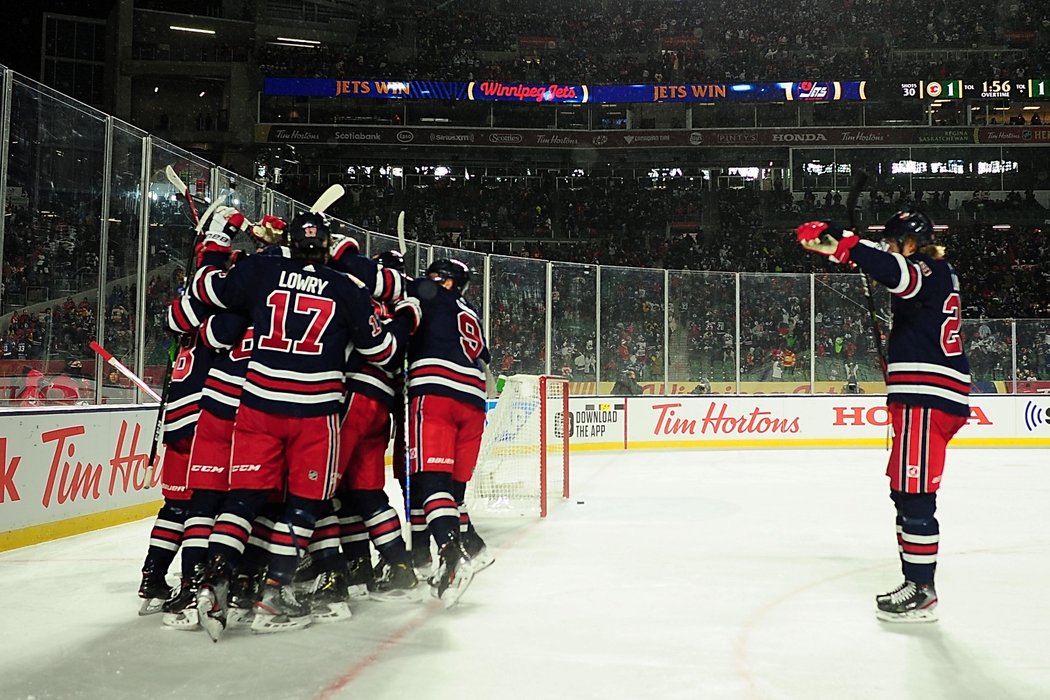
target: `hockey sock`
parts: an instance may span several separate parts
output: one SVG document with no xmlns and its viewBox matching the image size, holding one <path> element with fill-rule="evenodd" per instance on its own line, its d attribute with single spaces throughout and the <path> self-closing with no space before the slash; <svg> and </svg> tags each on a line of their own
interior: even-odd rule
<svg viewBox="0 0 1050 700">
<path fill-rule="evenodd" d="M 344 555 L 347 561 L 363 558 L 370 557 L 369 542 L 369 536 L 362 517 L 356 511 L 351 499 L 347 496 L 341 499 L 337 509 L 340 531 L 340 541 Z"/>
<path fill-rule="evenodd" d="M 252 522 L 269 496 L 269 491 L 240 489 L 228 492 L 222 506 L 222 511 L 217 518 L 209 538 L 208 553 L 209 560 L 219 557 L 229 568 L 235 568 L 245 550 L 246 544 L 252 531 Z"/>
<path fill-rule="evenodd" d="M 462 534 L 475 532 L 470 516 L 465 504 L 465 495 L 467 482 L 454 480 L 452 494 L 456 501 L 459 513 L 459 532 Z"/>
<path fill-rule="evenodd" d="M 325 514 L 317 520 L 308 547 L 311 559 L 317 566 L 319 571 L 333 571 L 345 569 L 346 563 L 341 555 L 340 544 L 340 525 L 333 502 L 328 500 Z"/>
<path fill-rule="evenodd" d="M 418 490 L 428 529 L 439 544 L 458 537 L 459 527 L 459 511 L 452 493 L 452 480 L 450 474 L 442 472 L 421 472 L 413 475 L 413 499 Z"/>
<path fill-rule="evenodd" d="M 223 492 L 195 489 L 193 493 L 187 509 L 188 514 L 186 520 L 182 543 L 181 577 L 185 580 L 191 580 L 207 558 L 208 540 L 213 528 L 216 516 L 225 496 Z"/>
<path fill-rule="evenodd" d="M 371 541 L 386 562 L 391 564 L 408 563 L 409 559 L 402 534 L 401 522 L 397 513 L 390 505 L 384 490 L 353 490 L 350 495 L 358 512 L 366 514 L 363 520 Z"/>
<path fill-rule="evenodd" d="M 268 574 L 270 578 L 282 584 L 291 583 L 299 561 L 306 551 L 318 518 L 323 516 L 330 507 L 329 501 L 312 500 L 289 494 L 283 515 L 275 524 L 270 545 L 270 560 Z"/>
<path fill-rule="evenodd" d="M 166 574 L 179 548 L 183 535 L 187 513 L 184 504 L 176 505 L 170 501 L 166 501 L 160 509 L 152 527 L 148 550 L 143 565 L 143 572 L 154 572 L 157 576 L 162 577 Z"/>
<path fill-rule="evenodd" d="M 939 543 L 939 523 L 935 517 L 936 505 L 936 493 L 911 494 L 895 492 L 894 499 L 899 505 L 902 517 L 901 545 L 904 577 L 918 584 L 932 583 L 934 579 Z"/>
</svg>

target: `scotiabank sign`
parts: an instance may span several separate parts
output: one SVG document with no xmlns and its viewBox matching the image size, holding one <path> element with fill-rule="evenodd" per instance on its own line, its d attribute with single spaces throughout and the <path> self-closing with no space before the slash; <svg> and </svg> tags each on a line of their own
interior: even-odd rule
<svg viewBox="0 0 1050 700">
<path fill-rule="evenodd" d="M 150 469 L 148 461 L 157 411 L 144 408 L 124 408 L 119 409 L 77 408 L 0 412 L 0 533 L 27 527 L 144 503 L 161 497 L 159 488 L 160 470 Z"/>
<path fill-rule="evenodd" d="M 770 395 L 738 396 L 643 396 L 615 399 L 624 403 L 623 418 L 606 426 L 601 437 L 610 450 L 620 445 L 624 449 L 739 448 L 885 447 L 890 419 L 884 396 L 840 396 Z M 1031 418 L 1045 414 L 1026 406 L 1025 397 L 988 395 L 976 398 L 971 405 L 971 417 L 951 445 L 961 447 L 1027 447 L 1050 446 L 1050 423 Z M 569 404 L 574 412 L 594 403 L 596 398 L 572 397 Z M 586 443 L 573 435 L 570 444 Z"/>
</svg>

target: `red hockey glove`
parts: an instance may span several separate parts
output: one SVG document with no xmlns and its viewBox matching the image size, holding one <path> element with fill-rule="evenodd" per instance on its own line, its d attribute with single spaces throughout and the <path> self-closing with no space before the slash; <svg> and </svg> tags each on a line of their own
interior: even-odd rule
<svg viewBox="0 0 1050 700">
<path fill-rule="evenodd" d="M 265 215 L 259 224 L 253 225 L 250 230 L 251 237 L 264 246 L 268 245 L 281 244 L 284 240 L 284 234 L 287 224 L 284 220 L 278 217 L 270 215 Z"/>
<path fill-rule="evenodd" d="M 831 222 L 819 221 L 805 222 L 796 229 L 796 237 L 805 250 L 830 257 L 833 262 L 842 263 L 848 263 L 850 250 L 860 242 L 860 238 L 856 236 L 850 231 L 844 231 L 839 227 Z"/>
</svg>

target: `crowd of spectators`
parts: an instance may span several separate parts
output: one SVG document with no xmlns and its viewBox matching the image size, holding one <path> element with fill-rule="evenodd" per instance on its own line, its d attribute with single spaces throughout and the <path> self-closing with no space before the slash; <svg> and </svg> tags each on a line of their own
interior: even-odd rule
<svg viewBox="0 0 1050 700">
<path fill-rule="evenodd" d="M 553 271 L 551 304 L 554 327 L 551 362 L 556 371 L 582 381 L 622 379 L 629 370 L 640 381 L 662 380 L 665 354 L 674 377 L 732 382 L 739 366 L 744 379 L 788 381 L 807 378 L 810 362 L 809 273 L 817 273 L 813 344 L 818 381 L 846 382 L 848 365 L 858 365 L 862 381 L 878 378 L 876 356 L 857 275 L 845 274 L 793 245 L 792 226 L 807 219 L 847 219 L 841 195 L 833 191 L 792 193 L 779 189 L 714 189 L 684 177 L 638 182 L 626 178 L 547 177 L 439 179 L 406 195 L 390 187 L 350 186 L 350 221 L 372 230 L 388 230 L 389 211 L 405 205 L 409 212 L 408 236 L 425 243 L 519 255 L 494 260 L 489 312 L 494 364 L 500 372 L 541 372 L 545 366 L 546 274 L 541 258 L 566 262 Z M 997 227 L 950 218 L 961 210 L 1043 211 L 1033 194 L 1017 192 L 995 197 L 979 191 L 955 205 L 949 192 L 878 191 L 863 204 L 864 219 L 878 222 L 901 206 L 922 206 L 938 221 L 952 220 L 950 228 L 939 235 L 962 279 L 969 342 L 977 377 L 1008 379 L 1012 342 L 1009 322 L 979 320 L 1001 318 L 1050 318 L 1050 276 L 1043 263 L 1050 255 L 1046 233 L 1038 226 Z M 83 286 L 60 294 L 57 285 L 72 271 L 98 263 L 96 253 L 87 249 L 98 239 L 70 213 L 39 220 L 13 209 L 5 235 L 4 304 L 9 314 L 0 334 L 0 358 L 11 372 L 34 360 L 68 361 L 91 358 L 85 349 L 98 330 L 99 298 L 89 290 L 98 273 L 92 270 Z M 138 311 L 133 281 L 111 282 L 101 305 L 106 320 L 104 344 L 119 357 L 132 357 Z M 169 273 L 151 275 L 147 292 L 148 364 L 163 363 L 165 343 L 162 332 L 164 307 L 182 281 L 177 263 Z M 1018 326 L 1017 355 L 1022 377 L 1045 376 L 1050 364 L 1038 321 Z M 669 337 L 664 338 L 663 268 L 688 272 L 670 275 Z M 734 271 L 750 273 L 741 279 L 740 353 L 736 348 Z M 605 265 L 598 290 L 594 264 Z M 479 285 L 472 290 L 474 303 L 483 303 Z M 165 250 L 164 235 L 157 233 L 157 250 Z M 597 298 L 603 301 L 599 334 Z M 35 286 L 45 299 L 29 299 Z M 110 258 L 123 269 L 129 260 Z"/>
<path fill-rule="evenodd" d="M 500 79 L 532 82 L 607 83 L 816 79 L 950 77 L 988 79 L 1043 75 L 1050 66 L 1050 55 L 1039 38 L 1050 28 L 1050 8 L 1033 0 L 986 4 L 948 0 L 920 6 L 912 0 L 879 0 L 836 3 L 829 0 L 809 0 L 795 4 L 739 4 L 730 6 L 710 0 L 615 0 L 587 6 L 545 3 L 538 0 L 470 0 L 453 2 L 413 4 L 414 15 L 392 21 L 384 17 L 364 17 L 353 43 L 310 50 L 264 45 L 255 56 L 264 74 L 329 77 L 471 80 Z"/>
</svg>

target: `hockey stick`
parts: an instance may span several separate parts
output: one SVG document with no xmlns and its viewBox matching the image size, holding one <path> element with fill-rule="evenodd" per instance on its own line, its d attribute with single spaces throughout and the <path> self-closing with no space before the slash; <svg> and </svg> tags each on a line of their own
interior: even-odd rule
<svg viewBox="0 0 1050 700">
<path fill-rule="evenodd" d="M 89 343 L 89 347 L 104 361 L 113 367 L 135 384 L 142 391 L 158 402 L 161 402 L 161 396 L 153 390 L 140 378 L 98 343 L 94 340 Z"/>
<path fill-rule="evenodd" d="M 860 274 L 868 312 L 870 328 L 877 353 L 883 378 L 885 383 L 887 379 L 887 364 L 884 351 L 882 347 L 881 330 L 872 292 L 870 277 L 862 270 L 858 270 Z M 867 184 L 868 174 L 861 170 L 848 195 L 846 204 L 850 228 L 854 234 L 859 236 L 857 221 L 857 204 L 860 194 Z"/>
<path fill-rule="evenodd" d="M 345 194 L 345 190 L 343 186 L 338 184 L 334 184 L 324 191 L 310 208 L 310 213 L 323 213 L 333 204 Z"/>
<path fill-rule="evenodd" d="M 175 171 L 171 165 L 167 165 L 164 170 L 165 175 L 169 182 L 178 190 L 189 206 L 192 220 L 195 225 L 198 225 L 200 220 L 195 204 L 194 197 L 190 194 L 188 186 Z"/>
</svg>

